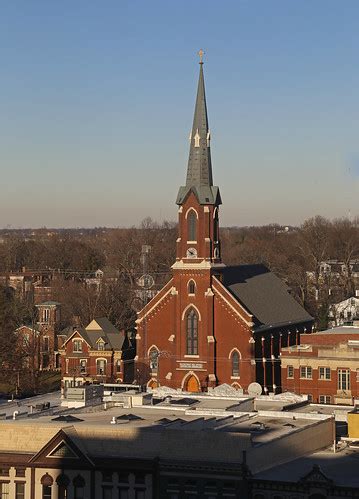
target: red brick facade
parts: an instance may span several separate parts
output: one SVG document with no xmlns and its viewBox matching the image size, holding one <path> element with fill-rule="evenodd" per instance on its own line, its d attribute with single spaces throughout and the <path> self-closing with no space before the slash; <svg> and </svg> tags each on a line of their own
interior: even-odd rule
<svg viewBox="0 0 359 499">
<path fill-rule="evenodd" d="M 351 403 L 354 399 L 359 398 L 359 328 L 349 327 L 341 327 L 323 332 L 303 335 L 301 339 L 301 345 L 282 349 L 281 357 L 282 367 L 282 380 L 283 390 L 308 395 L 313 402 L 320 403 Z"/>
</svg>

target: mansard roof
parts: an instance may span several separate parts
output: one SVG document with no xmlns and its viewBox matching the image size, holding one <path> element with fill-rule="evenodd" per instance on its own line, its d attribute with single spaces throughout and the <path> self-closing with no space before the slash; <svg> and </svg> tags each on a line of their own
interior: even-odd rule
<svg viewBox="0 0 359 499">
<path fill-rule="evenodd" d="M 313 319 L 297 301 L 290 295 L 289 290 L 285 283 L 266 267 L 261 264 L 256 264 L 252 265 L 245 265 L 226 267 L 220 270 L 223 277 L 222 283 L 239 302 L 252 314 L 255 325 L 254 330 L 259 332 L 272 328 L 313 321 Z"/>
</svg>

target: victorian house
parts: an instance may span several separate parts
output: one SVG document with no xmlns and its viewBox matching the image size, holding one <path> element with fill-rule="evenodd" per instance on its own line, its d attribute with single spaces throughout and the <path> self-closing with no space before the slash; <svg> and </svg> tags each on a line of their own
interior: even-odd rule
<svg viewBox="0 0 359 499">
<path fill-rule="evenodd" d="M 120 331 L 106 318 L 98 318 L 91 321 L 87 327 L 71 326 L 62 331 L 60 335 L 64 341 L 60 350 L 61 358 L 62 381 L 64 387 L 81 385 L 85 383 L 127 382 L 133 380 L 133 360 L 135 353 L 135 349 L 130 337 L 130 333 Z"/>
<path fill-rule="evenodd" d="M 58 350 L 58 337 L 61 315 L 61 307 L 60 303 L 53 301 L 47 301 L 36 305 L 37 313 L 37 317 L 33 324 L 26 324 L 21 326 L 15 331 L 18 341 L 18 348 L 22 351 L 24 362 L 24 366 L 35 370 L 56 369 L 60 367 L 60 360 Z"/>
<path fill-rule="evenodd" d="M 287 344 L 299 344 L 300 333 L 312 326 L 312 318 L 291 296 L 285 284 L 263 265 L 242 265 L 228 268 L 222 261 L 219 222 L 221 199 L 219 188 L 213 185 L 210 145 L 211 137 L 208 123 L 202 60 L 201 60 L 193 124 L 190 139 L 190 148 L 186 182 L 179 190 L 177 198 L 179 225 L 176 260 L 172 267 L 172 278 L 152 300 L 138 313 L 137 334 L 136 381 L 149 387 L 163 385 L 192 392 L 200 391 L 224 383 L 246 390 L 251 382 L 258 381 L 266 391 L 279 390 L 281 385 L 280 376 L 280 346 L 283 341 Z"/>
</svg>

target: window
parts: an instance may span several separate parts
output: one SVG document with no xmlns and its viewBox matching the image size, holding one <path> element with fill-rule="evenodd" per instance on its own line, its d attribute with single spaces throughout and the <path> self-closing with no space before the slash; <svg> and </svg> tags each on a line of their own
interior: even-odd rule
<svg viewBox="0 0 359 499">
<path fill-rule="evenodd" d="M 74 491 L 74 499 L 85 499 L 85 497 L 84 492 L 85 482 L 82 476 L 78 475 L 73 479 Z"/>
<path fill-rule="evenodd" d="M 356 381 L 359 382 L 359 369 L 356 369 Z"/>
<path fill-rule="evenodd" d="M 313 402 L 313 398 L 312 394 L 307 394 L 308 402 L 312 403 Z"/>
<path fill-rule="evenodd" d="M 232 354 L 232 377 L 239 377 L 240 375 L 240 356 L 238 352 L 236 351 L 235 350 Z"/>
<path fill-rule="evenodd" d="M 112 499 L 112 487 L 108 486 L 103 486 L 102 491 L 102 499 Z"/>
<path fill-rule="evenodd" d="M 118 360 L 116 362 L 116 372 L 119 373 L 121 372 L 121 362 L 122 361 Z"/>
<path fill-rule="evenodd" d="M 294 367 L 292 366 L 287 366 L 287 378 L 294 378 Z"/>
<path fill-rule="evenodd" d="M 195 310 L 191 309 L 187 315 L 187 355 L 198 355 L 198 316 Z"/>
<path fill-rule="evenodd" d="M 193 294 L 194 296 L 196 289 L 196 285 L 194 281 L 192 280 L 190 280 L 188 284 L 188 292 L 189 294 Z"/>
<path fill-rule="evenodd" d="M 82 341 L 77 339 L 78 340 L 73 340 L 73 352 L 82 352 Z"/>
<path fill-rule="evenodd" d="M 99 351 L 104 351 L 105 349 L 105 344 L 102 340 L 98 342 L 97 347 Z"/>
<path fill-rule="evenodd" d="M 10 472 L 10 467 L 6 465 L 2 465 L 0 469 L 0 475 L 3 476 L 9 476 Z"/>
<path fill-rule="evenodd" d="M 319 398 L 319 403 L 322 404 L 330 404 L 331 402 L 331 396 L 327 395 L 320 395 Z"/>
<path fill-rule="evenodd" d="M 129 494 L 128 489 L 127 487 L 120 487 L 119 490 L 119 499 L 127 499 L 129 498 Z"/>
<path fill-rule="evenodd" d="M 145 490 L 141 489 L 143 490 L 136 490 L 135 493 L 135 498 L 138 499 L 145 499 Z"/>
<path fill-rule="evenodd" d="M 330 368 L 324 367 L 319 367 L 319 379 L 322 380 L 330 380 L 331 378 L 331 373 Z"/>
<path fill-rule="evenodd" d="M 187 219 L 188 227 L 188 240 L 191 241 L 196 241 L 197 239 L 197 233 L 196 235 L 197 229 L 197 218 L 196 213 L 192 210 L 191 210 L 188 215 L 188 221 Z"/>
<path fill-rule="evenodd" d="M 42 485 L 42 499 L 51 499 L 52 495 L 52 490 L 50 485 Z"/>
<path fill-rule="evenodd" d="M 10 498 L 9 491 L 9 483 L 8 483 L 2 482 L 4 483 L 0 483 L 0 499 L 8 499 Z"/>
<path fill-rule="evenodd" d="M 43 311 L 43 320 L 44 322 L 48 322 L 50 317 L 50 309 L 45 308 Z"/>
<path fill-rule="evenodd" d="M 24 499 L 25 497 L 25 482 L 17 482 L 15 485 L 15 499 Z"/>
<path fill-rule="evenodd" d="M 81 359 L 83 360 L 80 360 L 80 372 L 81 374 L 85 374 L 87 370 L 87 361 L 85 359 Z"/>
<path fill-rule="evenodd" d="M 151 371 L 156 372 L 157 372 L 158 368 L 158 361 L 159 353 L 157 349 L 156 348 L 152 348 L 150 351 L 149 355 L 150 363 L 150 367 Z"/>
<path fill-rule="evenodd" d="M 97 359 L 96 361 L 97 371 L 97 375 L 104 375 L 106 370 L 106 360 L 104 359 Z"/>
<path fill-rule="evenodd" d="M 44 342 L 43 340 L 43 350 L 44 352 L 48 352 L 49 350 L 49 336 L 48 338 L 47 336 L 43 338 Z"/>
<path fill-rule="evenodd" d="M 350 370 L 348 369 L 338 369 L 338 390 L 350 390 Z"/>
<path fill-rule="evenodd" d="M 307 379 L 312 379 L 312 368 L 308 366 L 301 366 L 300 369 L 300 378 Z"/>
<path fill-rule="evenodd" d="M 217 242 L 218 242 L 219 238 L 219 226 L 218 215 L 218 211 L 216 208 L 215 213 L 214 222 L 213 226 L 214 236 L 214 241 Z"/>
</svg>

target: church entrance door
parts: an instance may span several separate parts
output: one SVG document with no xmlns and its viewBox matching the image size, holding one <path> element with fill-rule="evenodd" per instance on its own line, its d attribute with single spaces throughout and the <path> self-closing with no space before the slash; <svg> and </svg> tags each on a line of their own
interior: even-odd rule
<svg viewBox="0 0 359 499">
<path fill-rule="evenodd" d="M 192 392 L 200 392 L 200 387 L 197 379 L 194 375 L 190 375 L 187 379 L 185 385 L 185 391 Z"/>
</svg>

